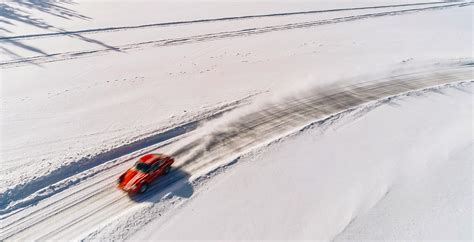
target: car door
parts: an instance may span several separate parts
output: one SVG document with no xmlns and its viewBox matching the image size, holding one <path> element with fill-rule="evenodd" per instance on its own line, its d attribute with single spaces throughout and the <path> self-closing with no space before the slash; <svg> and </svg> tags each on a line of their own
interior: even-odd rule
<svg viewBox="0 0 474 242">
<path fill-rule="evenodd" d="M 167 166 L 171 166 L 173 162 L 173 159 L 168 157 L 167 157 L 165 162 L 163 163 L 165 163 L 164 166 L 166 167 Z"/>
<path fill-rule="evenodd" d="M 162 159 L 160 159 L 156 162 L 160 163 L 158 165 L 157 175 L 155 176 L 159 176 L 163 173 L 165 165 L 165 161 Z"/>
<path fill-rule="evenodd" d="M 157 176 L 159 176 L 162 164 L 162 162 L 159 158 L 158 160 L 154 161 L 152 165 L 151 166 L 150 170 L 152 179 L 154 180 Z"/>
</svg>

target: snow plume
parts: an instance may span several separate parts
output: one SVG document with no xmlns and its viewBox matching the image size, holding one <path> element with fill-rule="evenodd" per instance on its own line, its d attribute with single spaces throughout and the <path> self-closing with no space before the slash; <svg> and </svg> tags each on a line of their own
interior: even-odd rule
<svg viewBox="0 0 474 242">
<path fill-rule="evenodd" d="M 293 132 L 316 120 L 320 120 L 340 112 L 353 109 L 364 104 L 388 97 L 433 86 L 472 79 L 472 70 L 468 63 L 437 66 L 437 70 L 427 69 L 381 79 L 362 82 L 355 84 L 344 85 L 340 83 L 293 92 L 290 96 L 273 97 L 273 102 L 258 101 L 254 105 L 234 111 L 217 120 L 205 123 L 199 129 L 199 135 L 194 135 L 188 138 L 183 146 L 178 146 L 170 153 L 183 162 L 180 166 L 186 166 L 197 160 L 204 160 L 208 163 L 230 156 L 234 157 L 257 145 L 262 144 Z M 201 164 L 193 169 L 199 169 L 205 164 Z"/>
<path fill-rule="evenodd" d="M 306 239 L 343 240 L 356 238 L 362 240 L 391 238 L 389 239 L 470 238 L 470 216 L 465 209 L 470 209 L 470 195 L 466 196 L 471 188 L 470 168 L 472 157 L 467 156 L 462 160 L 452 160 L 470 149 L 470 137 L 466 132 L 470 126 L 470 106 L 468 101 L 472 96 L 472 80 L 422 89 L 384 98 L 360 106 L 356 109 L 337 114 L 313 125 L 314 129 L 298 133 L 290 139 L 284 138 L 270 146 L 254 150 L 239 160 L 240 165 L 221 176 L 213 178 L 202 192 L 198 189 L 198 196 L 174 213 L 154 222 L 130 239 L 134 240 L 154 238 L 158 235 L 163 239 L 218 239 L 223 240 L 231 238 L 248 239 Z M 336 120 L 339 127 L 320 134 L 321 126 L 332 125 Z M 446 225 L 444 218 L 454 221 Z M 205 218 L 206 223 L 199 223 Z"/>
</svg>

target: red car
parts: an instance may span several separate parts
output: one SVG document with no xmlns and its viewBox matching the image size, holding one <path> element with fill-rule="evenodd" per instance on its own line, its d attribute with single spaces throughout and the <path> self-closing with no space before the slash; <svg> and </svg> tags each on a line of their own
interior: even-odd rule
<svg viewBox="0 0 474 242">
<path fill-rule="evenodd" d="M 118 187 L 123 190 L 130 193 L 144 193 L 148 188 L 150 183 L 162 175 L 167 174 L 171 170 L 171 166 L 174 161 L 174 159 L 168 156 L 161 154 L 148 154 L 143 156 L 137 161 L 133 167 L 129 169 L 119 177 L 118 182 Z"/>
</svg>

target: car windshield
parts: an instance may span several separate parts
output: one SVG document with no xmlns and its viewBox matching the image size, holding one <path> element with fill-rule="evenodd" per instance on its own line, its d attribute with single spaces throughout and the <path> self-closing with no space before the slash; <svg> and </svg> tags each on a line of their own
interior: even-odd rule
<svg viewBox="0 0 474 242">
<path fill-rule="evenodd" d="M 150 169 L 150 165 L 147 164 L 142 162 L 136 162 L 135 167 L 138 170 L 145 173 L 148 173 Z"/>
</svg>

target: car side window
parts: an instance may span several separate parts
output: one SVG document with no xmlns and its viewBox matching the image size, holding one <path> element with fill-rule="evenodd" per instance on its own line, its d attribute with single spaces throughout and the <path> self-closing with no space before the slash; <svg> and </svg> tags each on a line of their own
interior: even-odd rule
<svg viewBox="0 0 474 242">
<path fill-rule="evenodd" d="M 158 161 L 154 162 L 152 166 L 151 165 L 151 170 L 154 171 L 156 171 L 160 166 L 161 165 L 160 160 L 156 160 Z"/>
</svg>

